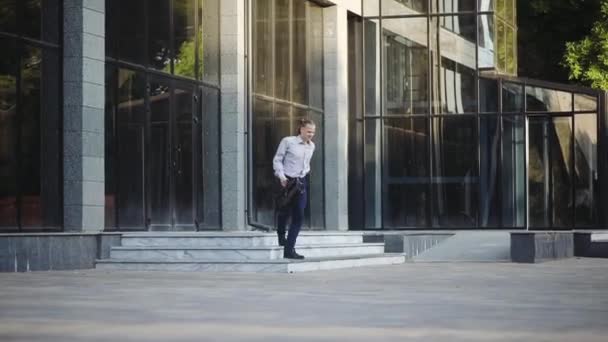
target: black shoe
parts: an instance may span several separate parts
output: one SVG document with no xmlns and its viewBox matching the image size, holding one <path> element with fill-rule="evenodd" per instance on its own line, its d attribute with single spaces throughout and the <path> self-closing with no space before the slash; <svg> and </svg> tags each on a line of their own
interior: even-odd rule
<svg viewBox="0 0 608 342">
<path fill-rule="evenodd" d="M 305 257 L 296 253 L 295 249 L 292 249 L 288 252 L 286 249 L 284 252 L 284 258 L 291 259 L 304 259 Z"/>
<path fill-rule="evenodd" d="M 281 246 L 285 246 L 286 242 L 285 234 L 282 234 L 277 232 L 278 238 L 278 245 Z"/>
</svg>

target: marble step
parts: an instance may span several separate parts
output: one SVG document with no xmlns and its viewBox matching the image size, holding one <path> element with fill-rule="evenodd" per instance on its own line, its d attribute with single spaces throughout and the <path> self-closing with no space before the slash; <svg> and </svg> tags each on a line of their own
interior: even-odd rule
<svg viewBox="0 0 608 342">
<path fill-rule="evenodd" d="M 309 258 L 302 260 L 279 259 L 273 260 L 185 260 L 172 261 L 160 260 L 141 261 L 112 259 L 98 260 L 95 267 L 101 270 L 124 271 L 165 271 L 210 272 L 264 272 L 287 273 L 323 270 L 368 266 L 403 264 L 406 258 L 400 254 L 379 254 L 374 255 L 316 258 Z"/>
<path fill-rule="evenodd" d="M 183 247 L 161 246 L 116 246 L 111 249 L 110 259 L 137 260 L 191 260 L 195 259 L 216 260 L 220 259 L 241 260 L 264 260 L 281 259 L 283 256 L 283 248 L 279 246 L 237 247 Z M 384 244 L 380 243 L 362 243 L 360 244 L 306 245 L 302 246 L 297 246 L 298 253 L 308 257 L 323 257 L 357 255 L 367 255 L 382 254 L 384 251 Z"/>
<path fill-rule="evenodd" d="M 259 233 L 251 232 L 235 233 L 213 232 L 172 233 L 162 232 L 151 232 L 147 233 L 126 233 L 122 235 L 122 246 L 168 246 L 191 247 L 236 247 L 277 246 L 277 238 L 275 233 Z M 363 243 L 363 237 L 362 233 L 343 232 L 302 232 L 298 237 L 298 246 L 311 245 L 340 244 L 358 244 Z"/>
</svg>

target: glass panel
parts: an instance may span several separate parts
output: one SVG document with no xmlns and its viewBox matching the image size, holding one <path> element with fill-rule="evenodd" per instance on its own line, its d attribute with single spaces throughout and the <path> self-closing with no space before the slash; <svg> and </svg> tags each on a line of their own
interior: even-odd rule
<svg viewBox="0 0 608 342">
<path fill-rule="evenodd" d="M 145 113 L 144 98 L 146 86 L 144 77 L 130 70 L 120 69 L 118 76 L 118 101 L 117 122 L 118 144 L 117 158 L 118 168 L 117 176 L 118 202 L 118 223 L 121 228 L 130 227 L 141 227 L 145 226 L 144 215 L 144 134 Z"/>
<path fill-rule="evenodd" d="M 438 6 L 438 12 L 443 13 L 453 13 L 467 11 L 475 11 L 476 0 L 437 0 Z"/>
<path fill-rule="evenodd" d="M 313 229 L 323 229 L 325 226 L 324 217 L 325 219 L 324 210 L 325 205 L 324 192 L 324 172 L 323 168 L 324 164 L 324 156 L 323 125 L 321 113 L 310 111 L 308 116 L 316 123 L 316 131 L 314 139 L 315 147 L 315 151 L 310 165 L 311 169 L 309 179 L 309 202 L 308 206 L 310 215 L 310 227 Z"/>
<path fill-rule="evenodd" d="M 203 108 L 202 119 L 202 154 L 202 158 L 195 159 L 202 162 L 199 168 L 202 172 L 202 181 L 199 180 L 199 191 L 198 195 L 199 215 L 203 228 L 212 229 L 219 229 L 221 225 L 220 170 L 220 146 L 219 119 L 220 115 L 219 110 L 219 103 L 220 99 L 219 90 L 211 88 L 203 88 L 202 104 Z"/>
<path fill-rule="evenodd" d="M 363 16 L 367 17 L 368 16 L 379 16 L 380 14 L 380 0 L 362 0 L 363 4 Z"/>
<path fill-rule="evenodd" d="M 275 97 L 286 100 L 290 100 L 291 89 L 290 70 L 290 40 L 291 36 L 290 27 L 290 0 L 276 0 L 275 5 L 275 80 Z"/>
<path fill-rule="evenodd" d="M 380 41 L 379 37 L 380 29 L 378 20 L 364 20 L 364 83 L 365 87 L 364 91 L 365 99 L 365 115 L 373 116 L 380 115 L 380 52 L 379 47 Z"/>
<path fill-rule="evenodd" d="M 28 227 L 60 226 L 59 209 L 61 189 L 63 185 L 59 184 L 60 177 L 59 116 L 59 61 L 54 51 L 45 51 L 38 48 L 26 46 L 21 61 L 21 83 L 20 134 L 21 138 L 20 147 L 20 170 L 19 174 L 21 190 L 21 226 Z"/>
<path fill-rule="evenodd" d="M 496 65 L 498 72 L 506 72 L 507 66 L 506 44 L 505 39 L 506 32 L 506 27 L 504 21 L 500 19 L 496 19 L 496 42 L 495 47 Z"/>
<path fill-rule="evenodd" d="M 385 113 L 391 115 L 418 114 L 428 114 L 428 84 L 429 80 L 428 67 L 427 36 L 427 18 L 408 18 L 406 19 L 389 19 L 383 20 L 384 48 L 384 79 Z"/>
<path fill-rule="evenodd" d="M 170 37 L 171 33 L 170 20 L 170 0 L 157 0 L 154 5 L 148 4 L 148 63 L 151 68 L 169 73 L 171 72 L 171 57 L 172 53 L 170 45 Z"/>
<path fill-rule="evenodd" d="M 479 68 L 496 68 L 495 59 L 496 59 L 495 52 L 495 36 L 494 17 L 491 15 L 480 15 L 478 25 L 479 25 L 478 32 L 479 45 L 478 46 L 478 64 Z"/>
<path fill-rule="evenodd" d="M 253 130 L 252 134 L 253 168 L 253 216 L 256 222 L 269 225 L 274 225 L 274 207 L 273 198 L 268 194 L 273 194 L 275 190 L 275 182 L 273 174 L 272 161 L 278 145 L 274 143 L 273 138 L 272 102 L 255 99 L 253 105 Z"/>
<path fill-rule="evenodd" d="M 494 4 L 495 0 L 479 0 L 479 11 L 492 11 L 494 8 Z"/>
<path fill-rule="evenodd" d="M 120 3 L 119 25 L 117 29 L 120 33 L 117 38 L 119 39 L 118 47 L 119 51 L 119 58 L 126 61 L 143 65 L 145 64 L 147 47 L 145 39 L 145 12 L 144 10 L 145 0 L 131 0 L 129 1 L 124 1 Z M 168 33 L 168 25 L 163 29 Z M 157 6 L 151 6 L 154 8 Z"/>
<path fill-rule="evenodd" d="M 553 223 L 554 227 L 560 227 L 571 228 L 573 224 L 573 172 L 572 137 L 573 133 L 572 118 L 568 117 L 554 117 L 552 120 L 554 135 L 553 147 L 551 153 L 552 184 L 553 214 Z"/>
<path fill-rule="evenodd" d="M 365 147 L 364 154 L 364 163 L 365 167 L 364 172 L 365 214 L 365 226 L 367 229 L 382 228 L 382 201 L 382 195 L 381 174 L 382 166 L 381 149 L 382 145 L 381 138 L 381 120 L 377 119 L 369 119 L 365 121 L 365 130 L 364 143 Z"/>
<path fill-rule="evenodd" d="M 561 91 L 537 87 L 526 86 L 526 94 L 527 112 L 534 111 L 561 112 L 569 112 L 573 110 L 572 103 L 572 93 Z"/>
<path fill-rule="evenodd" d="M 320 7 L 310 3 L 309 9 L 310 19 L 309 29 L 310 33 L 309 37 L 310 55 L 310 66 L 309 70 L 310 74 L 309 86 L 308 89 L 310 93 L 310 106 L 321 109 L 323 106 L 323 52 L 323 9 Z"/>
<path fill-rule="evenodd" d="M 177 151 L 171 151 L 170 130 L 170 121 L 171 105 L 170 88 L 168 84 L 162 81 L 156 80 L 150 83 L 149 94 L 150 118 L 150 136 L 147 157 L 148 157 L 147 180 L 149 189 L 148 193 L 149 203 L 149 211 L 148 215 L 150 225 L 171 225 L 170 198 L 170 187 L 172 166 L 171 157 L 177 163 Z"/>
<path fill-rule="evenodd" d="M 293 24 L 292 39 L 292 48 L 293 50 L 291 54 L 292 60 L 293 94 L 293 101 L 302 104 L 308 104 L 308 76 L 307 55 L 306 38 L 307 34 L 306 19 L 306 7 L 307 2 L 303 1 L 296 1 L 292 3 Z"/>
<path fill-rule="evenodd" d="M 434 226 L 445 227 L 475 227 L 477 223 L 478 201 L 478 174 L 477 150 L 478 146 L 476 117 L 465 117 L 437 118 L 433 119 L 433 176 L 432 180 L 434 188 L 433 219 Z"/>
<path fill-rule="evenodd" d="M 174 70 L 174 74 L 192 79 L 196 78 L 195 62 L 196 60 L 196 44 L 195 40 L 196 32 L 195 19 L 196 9 L 195 11 L 196 3 L 192 0 L 174 0 L 174 14 L 173 18 L 174 32 L 174 45 L 175 49 Z M 203 46 L 199 44 L 198 48 L 202 50 Z"/>
<path fill-rule="evenodd" d="M 572 153 L 571 149 L 572 137 L 572 127 L 571 118 L 563 117 L 553 118 L 529 118 L 529 169 L 528 173 L 529 191 L 529 207 L 530 226 L 540 228 L 562 228 L 571 227 L 573 214 L 572 209 Z"/>
<path fill-rule="evenodd" d="M 254 74 L 253 81 L 254 93 L 272 96 L 272 79 L 273 75 L 272 66 L 272 21 L 270 17 L 271 13 L 271 4 L 270 0 L 254 0 L 255 19 L 254 34 L 253 42 L 254 46 Z"/>
<path fill-rule="evenodd" d="M 505 82 L 503 85 L 502 94 L 502 98 L 503 112 L 523 112 L 523 86 L 519 84 L 509 83 Z"/>
<path fill-rule="evenodd" d="M 18 137 L 17 122 L 17 71 L 18 65 L 15 53 L 4 53 L 0 55 L 0 227 L 17 227 L 17 157 L 18 155 L 16 147 Z M 0 44 L 8 51 L 15 51 L 15 45 L 13 40 L 0 38 Z M 4 11 L 7 7 L 0 7 L 0 11 Z"/>
<path fill-rule="evenodd" d="M 453 16 L 446 16 L 440 17 L 440 22 L 442 30 L 440 30 L 440 42 L 442 49 L 442 54 L 453 59 L 462 55 L 462 60 L 455 60 L 472 68 L 476 67 L 473 58 L 475 54 L 474 50 L 477 37 L 477 29 L 476 16 L 472 15 L 457 15 Z"/>
<path fill-rule="evenodd" d="M 117 52 L 117 45 L 119 38 L 119 30 L 120 24 L 119 18 L 120 1 L 106 0 L 105 3 L 105 10 L 106 12 L 104 16 L 105 20 L 105 52 L 106 56 L 116 58 L 118 57 Z"/>
<path fill-rule="evenodd" d="M 200 158 L 200 153 L 194 150 L 193 141 L 193 122 L 195 118 L 195 114 L 193 111 L 193 96 L 191 88 L 176 88 L 174 91 L 175 105 L 175 130 L 173 152 L 174 168 L 173 172 L 175 188 L 175 225 L 184 226 L 194 226 L 194 212 L 193 191 L 195 188 L 193 168 L 194 166 L 194 158 Z"/>
<path fill-rule="evenodd" d="M 23 3 L 23 17 L 21 21 L 23 33 L 26 36 L 30 38 L 54 43 L 58 42 L 59 34 L 59 13 L 61 2 L 57 0 L 25 0 Z"/>
<path fill-rule="evenodd" d="M 219 85 L 220 81 L 219 71 L 220 69 L 220 62 L 219 58 L 220 50 L 219 14 L 220 0 L 202 0 L 202 4 L 199 7 L 199 35 L 203 37 L 199 41 L 199 47 L 198 51 L 199 55 L 199 65 L 198 69 L 199 73 L 199 79 L 212 84 Z M 269 10 L 265 15 L 268 16 L 270 12 Z M 270 57 L 267 63 L 271 63 Z M 267 1 L 258 1 L 260 2 L 268 2 Z M 268 25 L 268 30 L 271 28 Z"/>
<path fill-rule="evenodd" d="M 487 113 L 498 113 L 498 81 L 493 79 L 479 78 L 480 102 L 480 112 Z"/>
<path fill-rule="evenodd" d="M 597 111 L 597 98 L 594 96 L 579 94 L 575 94 L 574 97 L 574 110 L 577 111 Z"/>
<path fill-rule="evenodd" d="M 525 119 L 521 116 L 503 116 L 502 151 L 502 167 L 501 171 L 502 185 L 502 221 L 503 227 L 524 227 L 525 223 L 526 207 L 525 208 L 526 200 L 525 193 L 526 189 L 525 174 L 526 170 L 525 151 L 526 146 L 525 137 Z"/>
<path fill-rule="evenodd" d="M 17 0 L 0 0 L 0 32 L 17 33 L 16 21 L 17 15 L 16 16 L 17 10 Z"/>
<path fill-rule="evenodd" d="M 496 15 L 502 18 L 504 18 L 506 17 L 505 12 L 506 14 L 505 4 L 506 0 L 495 0 L 496 2 Z"/>
<path fill-rule="evenodd" d="M 349 215 L 348 223 L 350 229 L 365 229 L 365 205 L 366 201 L 364 193 L 364 166 L 363 121 L 356 119 L 349 119 L 349 121 L 348 166 L 349 171 L 348 176 L 348 207 Z"/>
<path fill-rule="evenodd" d="M 424 118 L 410 118 L 408 119 L 391 119 L 385 120 L 384 131 L 384 180 L 385 184 L 384 191 L 384 228 L 413 227 L 425 227 L 429 225 L 428 204 L 430 198 L 429 187 L 429 150 L 428 119 Z"/>
<path fill-rule="evenodd" d="M 461 113 L 476 112 L 477 106 L 475 72 L 477 64 L 475 54 L 475 44 L 477 32 L 475 16 L 448 16 L 439 18 L 441 26 L 438 31 L 439 49 L 433 49 L 437 59 L 441 61 L 441 66 L 438 71 L 440 89 L 434 100 L 434 107 L 439 106 L 439 113 Z M 436 55 L 440 50 L 441 56 Z"/>
<path fill-rule="evenodd" d="M 499 227 L 501 223 L 500 210 L 500 195 L 501 191 L 500 182 L 501 178 L 500 169 L 500 121 L 498 116 L 480 116 L 479 136 L 480 158 L 480 206 L 479 225 L 483 227 Z"/>
<path fill-rule="evenodd" d="M 105 105 L 105 123 L 104 127 L 105 139 L 105 154 L 104 158 L 105 180 L 105 228 L 115 228 L 117 224 L 115 219 L 116 213 L 116 201 L 117 197 L 116 180 L 116 155 L 115 151 L 117 142 L 116 129 L 116 88 L 118 84 L 116 76 L 116 69 L 107 63 L 105 69 L 106 78 Z"/>
<path fill-rule="evenodd" d="M 505 42 L 506 48 L 505 46 L 506 52 L 506 72 L 511 75 L 517 75 L 517 50 L 516 52 L 517 43 L 515 33 L 513 27 L 505 26 L 506 32 Z"/>
<path fill-rule="evenodd" d="M 428 9 L 428 0 L 382 0 L 382 16 L 397 15 L 414 15 L 422 13 L 426 13 Z"/>
<path fill-rule="evenodd" d="M 576 217 L 576 227 L 594 226 L 597 222 L 597 217 L 595 200 L 596 196 L 596 190 L 599 186 L 598 181 L 598 173 L 597 150 L 598 143 L 597 126 L 597 119 L 596 114 L 579 114 L 575 116 L 575 181 L 576 191 L 575 195 Z"/>
<path fill-rule="evenodd" d="M 504 0 L 504 15 L 507 22 L 511 23 L 515 23 L 515 5 L 516 1 L 514 0 Z"/>
<path fill-rule="evenodd" d="M 466 67 L 450 60 L 446 58 L 442 58 L 441 75 L 441 102 L 440 113 L 452 114 L 467 113 L 473 113 L 477 111 L 477 102 L 475 96 L 476 89 L 475 82 L 475 70 Z"/>
</svg>

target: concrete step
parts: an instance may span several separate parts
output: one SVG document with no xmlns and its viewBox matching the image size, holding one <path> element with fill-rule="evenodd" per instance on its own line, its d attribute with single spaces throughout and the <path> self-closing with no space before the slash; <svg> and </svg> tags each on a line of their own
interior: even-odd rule
<svg viewBox="0 0 608 342">
<path fill-rule="evenodd" d="M 167 246 L 190 247 L 237 247 L 278 246 L 276 234 L 270 233 L 245 232 L 241 233 L 211 232 L 170 233 L 165 232 L 149 232 L 145 233 L 125 233 L 122 237 L 122 246 Z M 302 232 L 298 237 L 297 246 L 314 245 L 337 244 L 358 244 L 363 243 L 363 237 L 362 233 L 352 232 Z"/>
<path fill-rule="evenodd" d="M 136 261 L 132 260 L 110 259 L 98 260 L 95 267 L 101 270 L 124 271 L 179 271 L 202 272 L 264 272 L 287 273 L 323 270 L 368 266 L 401 264 L 405 262 L 405 257 L 402 255 L 388 254 L 353 256 L 318 258 L 309 258 L 302 260 L 281 259 L 271 260 L 178 260 L 171 261 L 163 260 Z"/>
<path fill-rule="evenodd" d="M 166 246 L 122 246 L 112 248 L 110 256 L 111 259 L 134 260 L 144 261 L 149 260 L 256 260 L 268 260 L 281 259 L 283 256 L 283 247 L 277 246 L 235 247 L 188 247 Z M 297 246 L 298 253 L 308 257 L 314 258 L 336 256 L 363 255 L 374 255 L 384 253 L 384 244 L 380 243 L 361 243 L 359 244 L 339 244 L 311 245 Z"/>
</svg>

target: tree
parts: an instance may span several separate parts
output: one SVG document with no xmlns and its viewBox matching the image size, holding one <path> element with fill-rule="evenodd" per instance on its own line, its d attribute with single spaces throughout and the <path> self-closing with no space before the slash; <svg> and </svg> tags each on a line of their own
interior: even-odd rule
<svg viewBox="0 0 608 342">
<path fill-rule="evenodd" d="M 606 0 L 518 0 L 517 5 L 518 27 L 518 74 L 522 76 L 564 83 L 571 83 L 568 70 L 562 63 L 566 48 L 566 42 L 579 40 L 589 33 L 593 25 L 600 17 L 600 3 Z"/>
<path fill-rule="evenodd" d="M 601 0 L 601 17 L 594 23 L 590 33 L 581 40 L 568 42 L 566 44 L 566 50 L 562 64 L 569 69 L 569 79 L 580 81 L 585 84 L 598 89 L 608 90 L 608 0 Z"/>
</svg>

